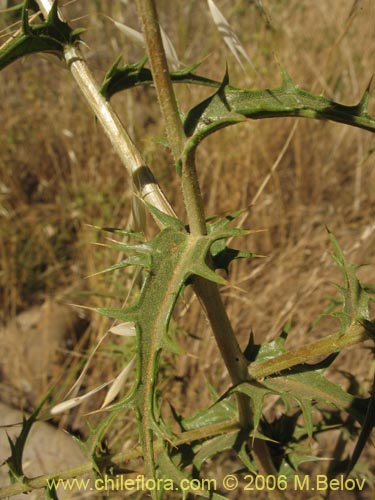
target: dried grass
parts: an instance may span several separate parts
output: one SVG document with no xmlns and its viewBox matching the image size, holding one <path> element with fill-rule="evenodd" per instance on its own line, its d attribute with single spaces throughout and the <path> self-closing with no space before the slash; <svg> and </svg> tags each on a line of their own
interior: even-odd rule
<svg viewBox="0 0 375 500">
<path fill-rule="evenodd" d="M 245 242 L 236 242 L 268 257 L 233 265 L 229 282 L 248 291 L 244 293 L 235 288 L 224 289 L 225 301 L 242 346 L 253 329 L 257 341 L 273 338 L 289 319 L 293 324 L 292 345 L 304 342 L 313 335 L 324 335 L 333 325 L 329 320 L 311 331 L 311 321 L 320 313 L 340 276 L 328 255 L 330 251 L 325 224 L 332 230 L 352 262 L 371 264 L 362 272 L 365 282 L 375 278 L 375 183 L 374 156 L 366 157 L 374 142 L 371 134 L 335 124 L 300 120 L 276 168 L 272 169 L 296 121 L 284 119 L 253 122 L 223 131 L 208 139 L 198 154 L 199 174 L 208 214 L 223 213 L 247 206 L 256 198 L 244 225 L 253 229 L 266 229 Z M 105 275 L 83 278 L 111 265 L 117 258 L 112 252 L 89 244 L 104 236 L 84 224 L 126 227 L 131 213 L 131 189 L 125 172 L 64 70 L 34 58 L 13 65 L 0 74 L 0 101 L 2 105 L 0 172 L 0 277 L 1 321 L 5 321 L 51 296 L 71 302 L 73 292 L 89 290 L 95 294 L 74 299 L 87 306 L 118 305 L 132 287 L 132 276 L 116 273 L 116 279 Z M 372 0 L 316 2 L 302 0 L 262 2 L 271 22 L 269 26 L 254 2 L 216 2 L 233 25 L 258 73 L 253 86 L 278 86 L 278 63 L 285 67 L 297 84 L 349 104 L 358 102 L 373 72 L 375 6 Z M 175 313 L 185 329 L 200 340 L 181 335 L 186 354 L 178 360 L 176 379 L 165 382 L 166 396 L 183 412 L 208 403 L 207 381 L 221 392 L 228 382 L 209 328 L 193 297 Z M 189 64 L 207 54 L 200 71 L 220 80 L 226 65 L 214 26 L 209 29 L 199 2 L 160 2 L 161 24 L 166 27 L 181 61 Z M 183 214 L 180 192 L 169 155 L 151 139 L 163 134 L 153 89 L 136 89 L 113 99 L 114 103 L 179 214 Z M 83 14 L 88 4 L 92 15 L 85 22 L 93 28 L 87 34 L 89 62 L 101 76 L 121 51 L 131 63 L 142 54 L 137 47 L 127 46 L 109 22 L 95 11 L 94 2 L 81 1 L 70 6 L 73 18 Z M 123 361 L 113 354 L 124 339 L 109 340 L 97 356 L 87 375 L 89 389 L 115 377 L 121 370 Z M 138 27 L 132 3 L 108 2 L 102 6 L 113 19 Z M 180 88 L 176 89 L 184 110 L 208 94 L 207 89 Z M 110 325 L 106 319 L 93 317 L 88 335 L 92 348 Z M 228 54 L 229 73 L 235 86 L 249 85 L 234 59 Z M 351 369 L 351 358 L 343 356 L 341 369 Z M 365 366 L 358 379 L 367 383 L 369 372 Z M 375 114 L 375 99 L 370 98 L 370 111 Z M 74 425 L 81 428 L 79 413 Z M 131 423 L 120 432 L 129 432 Z M 174 373 L 166 366 L 165 375 Z"/>
</svg>

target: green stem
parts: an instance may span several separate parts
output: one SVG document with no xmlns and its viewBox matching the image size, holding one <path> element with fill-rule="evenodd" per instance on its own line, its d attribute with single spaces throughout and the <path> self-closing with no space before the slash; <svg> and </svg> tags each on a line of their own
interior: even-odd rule
<svg viewBox="0 0 375 500">
<path fill-rule="evenodd" d="M 372 327 L 356 323 L 349 327 L 345 334 L 339 333 L 325 337 L 309 344 L 289 351 L 272 359 L 252 363 L 249 370 L 250 376 L 255 379 L 260 379 L 290 368 L 297 365 L 304 363 L 308 360 L 320 356 L 326 356 L 333 353 L 341 351 L 343 348 L 351 346 L 369 339 L 374 339 L 374 331 Z"/>
<path fill-rule="evenodd" d="M 176 164 L 182 162 L 181 183 L 190 232 L 196 235 L 204 235 L 207 231 L 206 227 L 204 209 L 195 164 L 195 157 L 193 153 L 181 158 L 186 138 L 178 111 L 177 103 L 172 85 L 161 37 L 159 24 L 154 0 L 137 0 L 138 11 L 142 22 L 152 71 L 153 78 L 165 124 L 169 142 Z M 220 296 L 217 285 L 195 276 L 194 283 L 194 288 L 206 313 L 225 364 L 227 368 L 233 384 L 237 384 L 248 379 L 247 362 L 240 348 Z M 260 472 L 265 475 L 276 473 L 267 445 L 255 438 L 252 451 Z M 243 394 L 237 394 L 239 414 L 239 420 L 242 428 L 249 428 L 252 424 L 252 413 L 249 398 Z M 285 498 L 282 494 L 272 491 L 271 498 Z"/>
<path fill-rule="evenodd" d="M 156 88 L 161 111 L 164 118 L 167 135 L 173 155 L 178 160 L 183 148 L 185 137 L 181 120 L 179 116 L 178 108 L 171 82 L 168 65 L 162 41 L 157 12 L 155 4 L 153 0 L 137 0 L 137 6 L 139 15 L 142 21 L 146 44 L 148 50 L 153 78 L 154 83 Z"/>
<path fill-rule="evenodd" d="M 195 154 L 194 152 L 183 159 L 181 177 L 181 182 L 183 193 L 186 211 L 189 223 L 189 229 L 192 234 L 201 235 L 207 234 L 207 231 L 205 219 L 203 202 L 199 185 L 195 162 Z"/>
<path fill-rule="evenodd" d="M 169 140 L 174 158 L 178 162 L 184 146 L 185 137 L 171 80 L 160 33 L 159 25 L 154 0 L 137 0 L 138 11 L 142 22 L 154 81 Z M 216 285 L 197 277 L 194 281 L 196 291 L 203 305 L 219 345 L 220 350 L 223 355 L 234 385 L 247 378 L 246 361 L 235 338 L 231 325 L 224 308 Z M 200 191 L 195 165 L 194 154 L 185 157 L 182 166 L 182 177 L 181 182 L 190 230 L 191 234 L 202 235 L 206 234 L 206 228 L 203 203 Z M 247 426 L 251 423 L 249 412 L 246 410 L 246 420 L 244 416 L 241 420 Z"/>
<path fill-rule="evenodd" d="M 217 286 L 212 286 L 212 283 L 197 276 L 194 281 L 194 288 L 204 309 L 214 334 L 219 350 L 227 368 L 233 385 L 236 385 L 248 379 L 248 364 L 236 340 L 231 324 L 224 307 Z M 246 396 L 245 398 L 238 398 L 240 422 L 243 428 L 248 428 L 252 424 L 252 415 L 250 409 L 249 400 Z"/>
<path fill-rule="evenodd" d="M 157 94 L 160 107 L 164 120 L 168 139 L 173 156 L 176 162 L 182 162 L 181 182 L 186 210 L 191 233 L 199 235 L 206 234 L 206 228 L 203 204 L 196 172 L 194 154 L 189 155 L 182 160 L 181 156 L 186 138 L 184 133 L 182 121 L 179 114 L 178 107 L 170 76 L 168 65 L 162 41 L 156 8 L 153 0 L 137 0 L 137 4 L 139 15 L 142 21 L 151 67 L 153 79 Z"/>
</svg>

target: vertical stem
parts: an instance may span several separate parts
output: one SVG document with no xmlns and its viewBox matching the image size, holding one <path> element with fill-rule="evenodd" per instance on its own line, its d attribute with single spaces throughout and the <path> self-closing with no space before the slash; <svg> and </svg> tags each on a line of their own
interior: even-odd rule
<svg viewBox="0 0 375 500">
<path fill-rule="evenodd" d="M 161 35 L 156 8 L 153 0 L 137 0 L 137 4 L 138 12 L 143 24 L 144 33 L 149 54 L 154 83 L 156 88 L 160 107 L 164 118 L 167 135 L 174 158 L 179 159 L 181 153 L 183 149 L 185 136 L 179 115 L 177 103 L 169 74 L 169 70 L 163 45 Z"/>
<path fill-rule="evenodd" d="M 137 0 L 137 6 L 143 25 L 153 77 L 166 127 L 168 137 L 175 160 L 179 161 L 183 150 L 185 137 L 171 80 L 162 42 L 156 9 L 154 0 Z M 197 277 L 194 279 L 195 289 L 208 317 L 221 353 L 234 385 L 248 378 L 247 363 L 238 344 L 224 307 L 216 284 Z M 191 234 L 202 235 L 206 234 L 206 228 L 203 203 L 196 171 L 194 153 L 184 158 L 182 165 L 182 176 L 181 181 Z M 240 421 L 244 427 L 250 427 L 252 419 L 248 397 L 239 393 Z"/>
<path fill-rule="evenodd" d="M 193 234 L 202 235 L 207 234 L 207 231 L 204 212 L 204 207 L 197 175 L 194 152 L 183 158 L 181 180 L 182 187 L 186 211 L 188 219 L 190 232 Z"/>
<path fill-rule="evenodd" d="M 176 163 L 180 162 L 186 137 L 184 133 L 175 96 L 172 85 L 161 37 L 157 13 L 154 0 L 137 0 L 137 7 L 143 26 L 154 82 L 163 116 L 170 145 Z M 194 288 L 207 315 L 220 351 L 234 385 L 248 379 L 247 363 L 238 344 L 228 317 L 221 299 L 217 285 L 197 276 L 194 281 Z M 203 203 L 196 171 L 194 153 L 182 159 L 182 176 L 181 180 L 184 199 L 191 234 L 201 235 L 206 234 L 206 228 Z M 252 451 L 260 473 L 264 475 L 277 474 L 265 442 L 254 438 Z M 243 394 L 237 394 L 240 424 L 244 429 L 249 428 L 252 424 L 252 414 L 249 398 Z M 271 498 L 280 499 L 285 497 L 280 492 L 275 491 L 270 494 Z"/>
<path fill-rule="evenodd" d="M 176 163 L 181 161 L 181 155 L 184 147 L 185 135 L 169 73 L 168 65 L 162 41 L 155 2 L 151 0 L 137 0 L 137 7 L 142 22 L 155 86 L 161 111 L 164 119 L 167 135 L 172 153 Z M 182 187 L 190 230 L 192 234 L 206 234 L 206 229 L 203 204 L 195 167 L 194 155 L 190 155 L 182 161 Z"/>
<path fill-rule="evenodd" d="M 194 288 L 203 307 L 212 329 L 219 349 L 229 373 L 233 385 L 236 385 L 248 379 L 248 369 L 247 362 L 243 355 L 234 335 L 233 329 L 222 302 L 218 287 L 214 284 L 197 276 L 194 281 Z M 239 407 L 239 420 L 242 428 L 250 428 L 252 421 L 252 415 L 248 397 L 243 394 L 237 394 L 237 399 Z"/>
</svg>

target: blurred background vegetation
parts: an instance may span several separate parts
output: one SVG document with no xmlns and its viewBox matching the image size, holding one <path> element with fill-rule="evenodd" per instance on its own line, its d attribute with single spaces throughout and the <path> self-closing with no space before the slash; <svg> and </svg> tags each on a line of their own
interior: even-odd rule
<svg viewBox="0 0 375 500">
<path fill-rule="evenodd" d="M 335 293 L 332 282 L 341 282 L 339 273 L 331 258 L 326 226 L 334 233 L 351 262 L 368 265 L 358 270 L 364 282 L 375 281 L 375 173 L 374 136 L 368 132 L 333 123 L 302 119 L 270 119 L 250 122 L 218 132 L 198 149 L 198 170 L 208 216 L 248 208 L 244 227 L 265 230 L 237 243 L 265 257 L 232 265 L 229 281 L 233 285 L 222 292 L 241 345 L 245 346 L 251 329 L 257 341 L 271 340 L 291 320 L 293 346 L 332 331 L 338 324 L 327 318 L 313 329 L 312 323 Z M 131 289 L 134 276 L 126 272 L 87 277 L 113 264 L 120 257 L 111 250 L 91 243 L 105 241 L 105 235 L 92 226 L 128 227 L 131 219 L 131 188 L 127 174 L 79 93 L 68 71 L 39 57 L 27 57 L 0 72 L 0 316 L 4 324 L 22 312 L 51 300 L 94 307 L 121 304 Z M 375 71 L 375 3 L 371 0 L 216 0 L 218 5 L 241 40 L 253 64 L 240 68 L 218 34 L 203 0 L 177 1 L 158 0 L 161 24 L 173 42 L 179 58 L 186 66 L 200 60 L 199 74 L 221 80 L 228 64 L 231 85 L 243 88 L 270 88 L 280 85 L 280 66 L 286 69 L 297 85 L 345 104 L 357 104 Z M 175 367 L 166 363 L 164 386 L 178 411 L 201 407 L 209 400 L 207 382 L 221 393 L 229 384 L 208 326 L 193 297 L 188 295 L 175 313 L 176 330 L 186 351 Z M 74 26 L 86 26 L 84 53 L 99 82 L 120 53 L 124 62 L 134 63 L 144 55 L 141 49 L 131 44 L 106 16 L 140 30 L 133 1 L 79 0 L 69 2 L 63 10 Z M 165 135 L 153 88 L 138 88 L 116 95 L 111 101 L 179 215 L 184 218 L 179 182 L 169 152 L 153 139 Z M 75 373 L 110 325 L 107 319 L 87 313 L 77 346 L 62 350 L 65 370 Z M 123 362 L 117 341 L 105 341 L 89 371 L 86 387 L 92 387 L 115 375 Z M 365 350 L 360 347 L 341 357 L 340 371 L 346 368 L 357 377 L 365 396 L 374 367 Z M 183 113 L 213 91 L 209 89 L 175 86 Z M 6 41 L 13 18 L 10 14 L 1 17 L 1 40 Z M 51 374 L 51 382 L 62 378 L 61 365 Z M 370 98 L 369 113 L 375 115 L 375 98 Z M 83 433 L 80 419 L 69 423 Z M 154 233 L 153 222 L 149 220 L 148 236 Z"/>
</svg>

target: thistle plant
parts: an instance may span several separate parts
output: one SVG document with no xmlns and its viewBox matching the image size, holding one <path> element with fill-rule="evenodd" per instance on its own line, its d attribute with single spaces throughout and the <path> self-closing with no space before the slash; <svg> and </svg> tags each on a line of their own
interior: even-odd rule
<svg viewBox="0 0 375 500">
<path fill-rule="evenodd" d="M 136 5 L 144 34 L 136 34 L 128 27 L 121 28 L 129 36 L 137 39 L 147 50 L 141 61 L 122 64 L 119 57 L 108 71 L 101 86 L 97 84 L 81 50 L 83 30 L 72 28 L 59 11 L 57 2 L 50 0 L 26 0 L 19 5 L 21 28 L 0 48 L 0 70 L 27 54 L 52 53 L 65 64 L 126 169 L 134 189 L 136 211 L 149 211 L 160 230 L 152 239 L 147 239 L 141 224 L 132 228 L 102 228 L 113 236 L 111 246 L 127 256 L 107 270 L 126 272 L 131 265 L 142 270 L 143 282 L 137 298 L 131 306 L 117 308 L 101 307 L 96 312 L 119 321 L 111 332 L 127 337 L 135 336 L 136 356 L 113 381 L 103 405 L 103 416 L 98 426 L 90 428 L 89 438 L 81 443 L 87 454 L 87 462 L 71 470 L 36 478 L 24 477 L 22 454 L 30 428 L 39 415 L 40 406 L 25 423 L 19 438 L 13 443 L 8 464 L 13 484 L 0 489 L 0 498 L 42 487 L 52 499 L 57 497 L 50 480 L 71 478 L 92 470 L 99 476 L 110 474 L 112 466 L 123 466 L 134 457 L 143 457 L 143 473 L 147 479 L 171 482 L 176 498 L 226 498 L 225 488 L 219 486 L 214 490 L 181 488 L 182 480 L 186 485 L 205 478 L 207 461 L 231 449 L 243 465 L 242 476 L 275 478 L 276 487 L 269 486 L 269 498 L 285 498 L 289 482 L 297 474 L 302 463 L 319 459 L 306 450 L 305 442 L 330 429 L 330 419 L 338 408 L 362 427 L 358 438 L 353 429 L 351 439 L 357 441 L 345 471 L 349 475 L 355 467 L 373 426 L 374 393 L 367 398 L 355 396 L 325 377 L 326 371 L 343 349 L 375 338 L 375 323 L 370 316 L 369 304 L 375 287 L 358 281 L 355 266 L 348 261 L 335 236 L 329 232 L 335 260 L 342 273 L 343 283 L 339 288 L 341 310 L 334 313 L 341 323 L 338 331 L 298 348 L 286 349 L 287 326 L 275 340 L 257 346 L 251 334 L 245 351 L 241 349 L 221 298 L 220 287 L 229 283 L 224 277 L 234 260 L 254 258 L 254 252 L 231 248 L 229 241 L 252 233 L 236 224 L 243 210 L 217 217 L 206 214 L 197 174 L 196 152 L 206 138 L 220 129 L 249 120 L 284 117 L 297 117 L 338 122 L 375 133 L 375 118 L 368 113 L 369 86 L 356 106 L 343 105 L 301 89 L 293 81 L 285 69 L 281 69 L 281 86 L 271 89 L 240 89 L 231 85 L 228 72 L 218 81 L 199 75 L 199 64 L 179 68 L 179 60 L 171 48 L 166 56 L 167 36 L 161 32 L 155 0 L 137 0 Z M 165 402 L 158 389 L 164 351 L 179 355 L 181 351 L 171 328 L 172 315 L 178 301 L 188 287 L 193 289 L 208 320 L 232 385 L 216 395 L 213 405 L 185 418 L 172 411 L 174 423 L 164 413 Z M 185 219 L 180 219 L 118 117 L 111 103 L 112 95 L 137 86 L 151 86 L 155 88 L 169 150 L 179 179 L 185 207 Z M 138 422 L 139 446 L 119 453 L 101 449 L 101 445 L 115 418 L 122 417 L 132 410 Z M 212 87 L 212 95 L 183 114 L 174 91 L 176 84 Z M 248 58 L 238 39 L 213 1 L 208 0 L 208 7 L 225 41 L 237 59 Z M 267 418 L 264 410 L 265 398 L 272 394 L 284 408 L 285 420 Z M 69 399 L 51 409 L 52 415 L 67 410 L 93 394 Z M 133 388 L 123 397 L 120 390 L 134 372 Z M 152 498 L 168 498 L 170 493 L 161 489 L 149 491 Z M 317 424 L 312 416 L 316 407 L 322 416 Z M 291 406 L 292 416 L 286 416 Z"/>
</svg>

